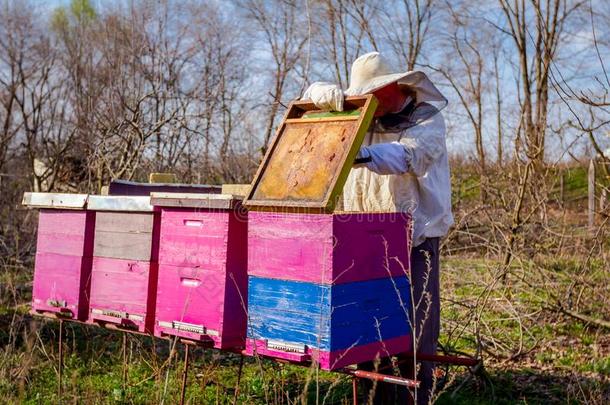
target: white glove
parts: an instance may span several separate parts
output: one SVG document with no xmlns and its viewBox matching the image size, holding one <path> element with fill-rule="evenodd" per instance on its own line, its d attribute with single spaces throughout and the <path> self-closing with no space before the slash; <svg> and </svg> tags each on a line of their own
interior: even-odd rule
<svg viewBox="0 0 610 405">
<path fill-rule="evenodd" d="M 361 164 L 377 174 L 385 175 L 392 174 L 405 174 L 409 169 L 410 155 L 402 144 L 398 142 L 393 142 L 389 143 L 383 143 L 366 146 L 362 146 L 356 158 L 366 160 L 370 157 L 370 161 Z M 362 166 L 358 163 L 357 167 Z"/>
<path fill-rule="evenodd" d="M 344 94 L 340 87 L 334 84 L 323 82 L 315 82 L 309 86 L 309 87 L 302 96 L 302 100 L 310 100 L 319 108 L 324 110 L 339 111 L 343 111 Z"/>
</svg>

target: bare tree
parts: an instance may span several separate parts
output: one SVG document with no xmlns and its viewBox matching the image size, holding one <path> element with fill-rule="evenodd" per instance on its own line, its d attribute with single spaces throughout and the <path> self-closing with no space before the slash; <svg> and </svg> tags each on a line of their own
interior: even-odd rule
<svg viewBox="0 0 610 405">
<path fill-rule="evenodd" d="M 565 0 L 528 1 L 524 0 L 498 0 L 506 20 L 507 28 L 498 28 L 512 39 L 519 62 L 521 97 L 520 101 L 521 107 L 520 127 L 524 140 L 526 158 L 534 163 L 534 168 L 539 169 L 545 159 L 545 146 L 549 101 L 550 79 L 550 70 L 558 50 L 567 17 L 582 4 L 578 2 L 570 4 Z M 528 21 L 533 18 L 533 24 Z"/>
<path fill-rule="evenodd" d="M 46 190 L 53 189 L 57 180 L 66 175 L 64 165 L 69 165 L 71 169 L 78 171 L 67 156 L 73 145 L 74 134 L 66 124 L 67 106 L 63 101 L 66 94 L 66 88 L 62 79 L 57 76 L 57 55 L 52 46 L 49 37 L 44 35 L 44 27 L 36 18 L 33 10 L 26 3 L 5 8 L 6 35 L 1 43 L 3 59 L 8 67 L 8 77 L 1 80 L 6 87 L 8 97 L 3 104 L 7 113 L 4 121 L 5 129 L 1 152 L 5 158 L 10 140 L 17 139 L 22 147 L 16 154 L 25 157 L 29 167 L 32 187 L 36 190 Z M 19 129 L 19 137 L 14 131 Z"/>
<path fill-rule="evenodd" d="M 391 2 L 388 7 L 384 7 L 383 12 L 385 23 L 381 25 L 388 43 L 393 52 L 402 62 L 408 70 L 413 70 L 419 62 L 422 52 L 424 44 L 429 34 L 433 15 L 436 7 L 436 2 L 433 0 L 402 0 Z"/>
<path fill-rule="evenodd" d="M 269 53 L 272 64 L 272 84 L 270 93 L 271 101 L 268 106 L 265 126 L 263 136 L 263 150 L 267 146 L 272 135 L 277 117 L 288 82 L 290 73 L 294 70 L 302 56 L 302 52 L 308 39 L 303 13 L 298 2 L 277 0 L 276 1 L 246 0 L 242 4 L 249 20 L 256 24 L 257 28 L 262 34 L 262 39 L 265 43 L 265 51 Z"/>
<path fill-rule="evenodd" d="M 593 150 L 594 155 L 601 163 L 601 169 L 606 177 L 610 179 L 610 80 L 604 56 L 610 52 L 610 43 L 604 39 L 609 34 L 608 25 L 610 21 L 610 7 L 606 4 L 595 8 L 590 3 L 583 11 L 582 25 L 587 24 L 591 27 L 591 46 L 594 50 L 595 61 L 599 68 L 599 72 L 586 88 L 577 89 L 565 79 L 565 74 L 559 69 L 555 69 L 551 77 L 554 86 L 571 116 L 567 122 L 567 126 L 576 130 L 585 135 Z"/>
</svg>

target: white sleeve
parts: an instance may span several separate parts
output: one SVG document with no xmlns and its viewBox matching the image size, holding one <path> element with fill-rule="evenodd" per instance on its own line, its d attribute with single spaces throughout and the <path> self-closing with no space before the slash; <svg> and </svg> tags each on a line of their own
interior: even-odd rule
<svg viewBox="0 0 610 405">
<path fill-rule="evenodd" d="M 335 84 L 324 82 L 315 82 L 306 90 L 301 99 L 304 100 L 311 100 L 320 109 L 336 111 L 343 111 L 343 106 L 344 96 L 343 92 L 339 86 Z"/>
<path fill-rule="evenodd" d="M 419 177 L 423 176 L 428 172 L 430 167 L 443 153 L 446 148 L 446 132 L 444 120 L 442 114 L 438 113 L 421 123 L 404 131 L 403 135 L 399 141 L 406 151 L 406 159 L 408 167 L 408 171 Z"/>
</svg>

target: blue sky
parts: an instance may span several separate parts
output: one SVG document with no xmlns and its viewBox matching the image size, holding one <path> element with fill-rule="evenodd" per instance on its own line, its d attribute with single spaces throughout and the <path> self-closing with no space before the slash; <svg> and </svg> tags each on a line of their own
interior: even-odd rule
<svg viewBox="0 0 610 405">
<path fill-rule="evenodd" d="M 600 74 L 601 69 L 598 60 L 592 52 L 590 25 L 585 24 L 580 30 L 572 33 L 570 43 L 563 45 L 560 55 L 562 65 L 567 67 L 567 76 L 574 85 L 581 85 L 583 89 L 595 85 L 594 77 Z M 438 85 L 450 100 L 451 104 L 445 112 L 451 129 L 447 144 L 452 152 L 459 152 L 472 150 L 472 130 L 461 107 L 456 96 L 449 87 L 438 80 Z M 506 111 L 507 117 L 506 121 L 509 125 L 506 129 L 510 132 L 510 122 L 518 116 L 511 109 L 516 108 L 515 103 L 516 88 L 513 68 L 505 61 L 503 68 L 502 92 L 507 99 Z M 59 6 L 69 5 L 71 0 L 34 0 L 33 4 L 38 4 L 49 11 Z M 496 131 L 493 104 L 494 100 L 489 100 L 489 117 L 486 124 L 487 133 L 494 135 Z M 101 9 L 109 5 L 118 4 L 125 0 L 89 0 L 96 9 Z M 485 13 L 495 20 L 502 20 L 494 17 L 498 10 L 496 3 L 483 2 L 482 5 L 487 7 Z M 554 105 L 551 114 L 551 122 L 560 115 L 566 116 L 566 109 L 559 104 Z M 608 28 L 597 22 L 598 38 L 608 33 Z M 593 5 L 597 7 L 608 7 L 604 0 L 593 0 Z M 495 154 L 495 141 L 491 138 L 488 143 L 491 155 Z M 549 137 L 549 143 L 559 148 L 560 146 L 556 137 Z M 328 80 L 333 78 L 313 76 L 311 80 Z M 265 50 L 260 50 L 259 55 L 266 55 Z M 512 149 L 510 144 L 506 144 L 507 149 Z M 606 60 L 610 60 L 610 55 L 606 55 Z M 438 65 L 441 61 L 431 61 Z M 259 67 L 264 68 L 263 63 Z M 578 136 L 575 132 L 572 136 Z M 442 25 L 443 21 L 438 22 Z"/>
</svg>

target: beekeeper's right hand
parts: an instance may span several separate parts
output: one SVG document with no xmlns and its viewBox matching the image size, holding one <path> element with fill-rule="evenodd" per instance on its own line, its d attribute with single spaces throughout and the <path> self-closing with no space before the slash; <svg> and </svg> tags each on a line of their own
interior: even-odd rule
<svg viewBox="0 0 610 405">
<path fill-rule="evenodd" d="M 302 100 L 310 100 L 319 108 L 324 110 L 339 111 L 343 111 L 344 94 L 341 88 L 335 84 L 324 82 L 315 82 L 309 86 L 309 87 L 302 96 Z"/>
</svg>

